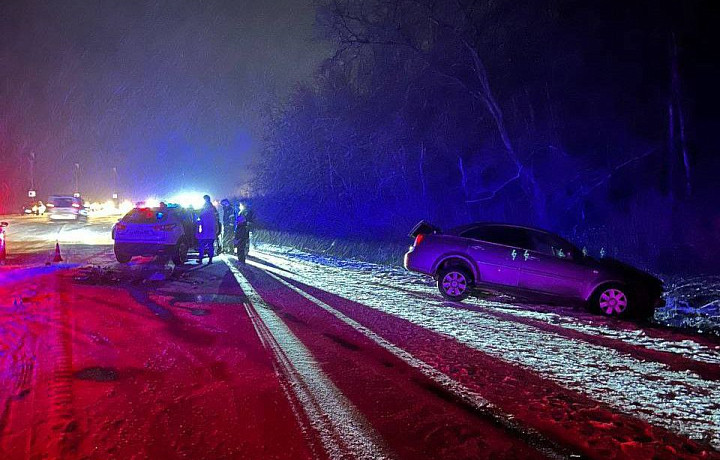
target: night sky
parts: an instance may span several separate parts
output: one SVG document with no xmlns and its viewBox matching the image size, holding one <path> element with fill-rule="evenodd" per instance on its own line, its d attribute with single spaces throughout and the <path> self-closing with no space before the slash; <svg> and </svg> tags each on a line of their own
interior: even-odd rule
<svg viewBox="0 0 720 460">
<path fill-rule="evenodd" d="M 232 192 L 262 143 L 261 119 L 269 108 L 287 96 L 299 81 L 308 80 L 320 61 L 328 55 L 330 47 L 313 34 L 314 11 L 310 0 L 127 1 L 68 1 L 4 0 L 0 5 L 0 75 L 2 102 L 0 125 L 1 147 L 13 153 L 13 166 L 22 168 L 19 181 L 29 182 L 27 155 L 34 151 L 37 156 L 36 187 L 42 195 L 72 192 L 74 163 L 81 163 L 81 189 L 88 197 L 106 198 L 113 188 L 112 167 L 118 167 L 120 192 L 137 198 L 146 194 L 163 196 L 186 188 L 220 194 Z"/>
</svg>

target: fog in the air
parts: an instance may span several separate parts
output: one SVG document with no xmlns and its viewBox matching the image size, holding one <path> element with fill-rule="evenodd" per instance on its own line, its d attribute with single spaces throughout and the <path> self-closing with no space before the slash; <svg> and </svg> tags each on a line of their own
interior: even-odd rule
<svg viewBox="0 0 720 460">
<path fill-rule="evenodd" d="M 294 0 L 262 1 L 155 1 L 151 2 L 107 1 L 22 1 L 4 1 L 0 7 L 0 75 L 2 102 L 0 140 L 12 192 L 3 195 L 15 196 L 29 187 L 29 154 L 36 153 L 36 187 L 41 195 L 73 192 L 75 162 L 80 164 L 80 186 L 82 193 L 104 200 L 114 187 L 112 167 L 118 167 L 118 190 L 124 195 L 163 194 L 186 188 L 227 194 L 244 175 L 262 140 L 259 123 L 274 103 L 286 96 L 296 83 L 307 78 L 327 52 L 326 45 L 313 37 L 314 12 L 310 2 Z"/>
</svg>

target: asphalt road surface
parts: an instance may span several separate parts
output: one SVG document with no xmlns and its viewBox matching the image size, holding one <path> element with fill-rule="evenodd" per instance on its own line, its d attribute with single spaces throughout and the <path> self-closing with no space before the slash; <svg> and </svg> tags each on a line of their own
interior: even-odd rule
<svg viewBox="0 0 720 460">
<path fill-rule="evenodd" d="M 519 305 L 504 299 L 478 299 L 460 304 L 443 302 L 433 288 L 408 275 L 363 264 L 330 264 L 306 255 L 262 245 L 252 248 L 248 265 L 240 266 L 233 256 L 219 256 L 213 265 L 188 264 L 179 268 L 143 257 L 123 266 L 114 262 L 109 232 L 114 218 L 92 218 L 86 223 L 51 224 L 41 217 L 7 219 L 8 261 L 0 272 L 0 458 L 190 458 L 194 459 L 251 458 L 720 458 L 720 349 L 717 338 L 605 319 L 571 309 Z M 65 262 L 50 265 L 58 241 Z"/>
<path fill-rule="evenodd" d="M 7 255 L 6 265 L 29 265 L 53 261 L 56 242 L 60 243 L 62 256 L 69 262 L 80 264 L 95 262 L 92 256 L 106 254 L 108 249 L 112 244 L 110 229 L 120 216 L 91 217 L 86 221 L 62 221 L 52 222 L 46 216 L 0 216 L 1 220 L 9 223 L 6 229 Z"/>
</svg>

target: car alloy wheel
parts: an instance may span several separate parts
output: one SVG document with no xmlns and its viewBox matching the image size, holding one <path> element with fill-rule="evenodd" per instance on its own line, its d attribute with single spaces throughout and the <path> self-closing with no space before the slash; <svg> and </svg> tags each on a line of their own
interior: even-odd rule
<svg viewBox="0 0 720 460">
<path fill-rule="evenodd" d="M 469 278 L 463 270 L 459 269 L 447 269 L 440 274 L 438 285 L 443 296 L 452 300 L 462 300 L 466 298 L 469 292 L 470 287 Z"/>
<path fill-rule="evenodd" d="M 598 305 L 601 311 L 606 315 L 621 315 L 627 310 L 628 304 L 628 299 L 626 295 L 622 290 L 613 287 L 603 290 L 598 298 Z"/>
</svg>

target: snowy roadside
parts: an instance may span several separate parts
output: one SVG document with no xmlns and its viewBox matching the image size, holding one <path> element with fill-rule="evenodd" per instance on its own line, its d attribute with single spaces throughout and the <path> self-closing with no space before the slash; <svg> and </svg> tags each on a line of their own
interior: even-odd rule
<svg viewBox="0 0 720 460">
<path fill-rule="evenodd" d="M 562 334 L 540 329 L 518 320 L 524 318 L 530 318 L 588 334 L 616 339 L 635 346 L 679 355 L 691 360 L 716 365 L 720 364 L 720 347 L 689 339 L 687 335 L 678 334 L 673 338 L 658 338 L 641 330 L 626 329 L 622 324 L 596 320 L 591 315 L 562 318 L 552 310 L 536 311 L 530 307 L 486 299 L 473 299 L 465 303 L 474 308 L 442 308 L 447 306 L 427 279 L 396 268 L 311 254 L 286 247 L 258 244 L 251 253 L 259 262 L 251 262 L 263 269 L 319 288 L 400 318 L 456 340 L 496 358 L 524 367 L 571 390 L 579 392 L 619 410 L 644 419 L 651 423 L 720 448 L 720 407 L 711 395 L 720 393 L 720 387 L 714 379 L 707 380 L 690 371 L 672 369 L 660 362 L 651 361 L 604 346 L 571 338 Z M 498 317 L 497 310 L 508 314 L 508 318 Z"/>
<path fill-rule="evenodd" d="M 720 276 L 714 275 L 683 277 L 660 276 L 665 282 L 665 296 L 666 305 L 657 309 L 652 322 L 658 325 L 684 329 L 714 336 L 720 336 Z M 355 270 L 371 275 L 380 284 L 385 284 L 389 287 L 411 288 L 422 294 L 439 295 L 432 279 L 422 275 L 409 272 L 400 267 L 373 263 L 308 252 L 289 247 L 269 244 L 256 241 L 255 248 L 260 252 L 279 255 L 321 266 Z M 539 312 L 527 312 L 532 316 L 541 316 L 547 314 Z"/>
<path fill-rule="evenodd" d="M 708 333 L 720 336 L 720 276 L 703 276 L 701 277 L 667 277 L 666 286 L 667 292 L 665 296 L 667 304 L 656 312 L 654 320 L 658 323 L 669 326 L 687 328 L 703 333 Z"/>
</svg>

